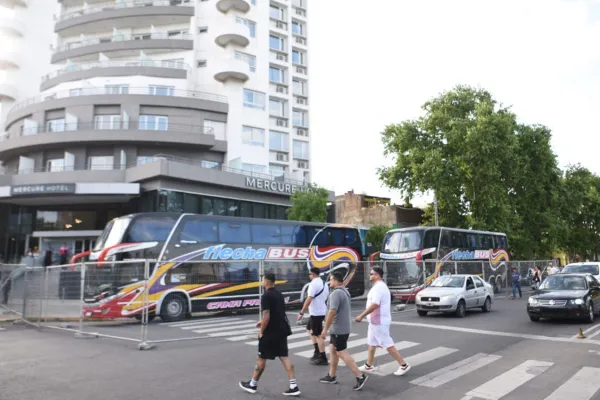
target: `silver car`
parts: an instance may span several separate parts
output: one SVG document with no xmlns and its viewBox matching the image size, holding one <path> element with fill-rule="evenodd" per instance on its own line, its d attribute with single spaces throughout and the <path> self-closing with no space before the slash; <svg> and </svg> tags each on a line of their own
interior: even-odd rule
<svg viewBox="0 0 600 400">
<path fill-rule="evenodd" d="M 600 262 L 581 262 L 579 263 L 572 263 L 567 265 L 562 269 L 561 273 L 565 273 L 570 274 L 572 273 L 577 274 L 592 274 L 596 279 L 600 281 Z"/>
<path fill-rule="evenodd" d="M 415 300 L 418 316 L 425 316 L 431 311 L 435 312 L 454 313 L 459 317 L 464 317 L 467 309 L 481 308 L 483 312 L 489 312 L 494 298 L 493 289 L 491 285 L 480 278 L 476 275 L 461 274 L 457 275 L 446 275 L 436 278 L 431 285 L 418 293 Z"/>
</svg>

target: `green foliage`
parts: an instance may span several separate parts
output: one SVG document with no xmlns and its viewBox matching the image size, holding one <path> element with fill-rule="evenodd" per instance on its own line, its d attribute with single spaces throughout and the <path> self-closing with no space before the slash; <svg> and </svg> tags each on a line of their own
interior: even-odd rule
<svg viewBox="0 0 600 400">
<path fill-rule="evenodd" d="M 307 191 L 296 191 L 291 197 L 292 207 L 287 210 L 288 217 L 290 220 L 311 222 L 327 222 L 327 205 L 329 194 L 329 192 L 325 189 L 312 184 Z"/>
<path fill-rule="evenodd" d="M 370 227 L 365 236 L 366 243 L 370 243 L 373 247 L 373 251 L 380 251 L 382 246 L 385 235 L 388 231 L 392 229 L 392 226 L 380 225 L 374 225 Z"/>
</svg>

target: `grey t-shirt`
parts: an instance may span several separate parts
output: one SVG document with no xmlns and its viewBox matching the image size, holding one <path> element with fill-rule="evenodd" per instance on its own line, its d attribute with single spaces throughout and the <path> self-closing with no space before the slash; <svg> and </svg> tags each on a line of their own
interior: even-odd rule
<svg viewBox="0 0 600 400">
<path fill-rule="evenodd" d="M 346 288 L 337 288 L 332 291 L 328 300 L 328 308 L 331 310 L 336 310 L 336 314 L 333 322 L 330 328 L 330 333 L 339 335 L 350 334 L 352 317 L 351 314 L 351 308 L 350 295 Z"/>
</svg>

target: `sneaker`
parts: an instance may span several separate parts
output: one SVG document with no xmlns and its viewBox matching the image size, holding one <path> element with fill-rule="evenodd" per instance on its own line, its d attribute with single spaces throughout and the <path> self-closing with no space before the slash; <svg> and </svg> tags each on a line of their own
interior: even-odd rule
<svg viewBox="0 0 600 400">
<path fill-rule="evenodd" d="M 310 357 L 309 361 L 313 362 L 319 359 L 320 358 L 320 354 L 316 352 L 315 352 L 311 358 Z"/>
<path fill-rule="evenodd" d="M 359 367 L 359 370 L 362 372 L 372 372 L 380 370 L 378 366 L 367 366 L 365 363 L 364 365 Z"/>
<path fill-rule="evenodd" d="M 328 375 L 327 376 L 320 379 L 321 384 L 322 383 L 331 384 L 338 384 L 337 377 L 332 377 Z"/>
<path fill-rule="evenodd" d="M 284 392 L 283 393 L 284 396 L 299 396 L 301 393 L 297 385 L 294 389 L 289 389 Z"/>
<path fill-rule="evenodd" d="M 394 372 L 394 375 L 399 376 L 401 376 L 407 373 L 411 368 L 410 364 L 406 364 L 405 366 L 400 366 L 397 371 Z"/>
<path fill-rule="evenodd" d="M 353 390 L 357 391 L 361 390 L 364 385 L 368 379 L 368 376 L 363 373 L 364 374 L 360 377 L 358 377 L 356 378 L 357 382 Z"/>
<path fill-rule="evenodd" d="M 322 357 L 320 356 L 316 359 L 312 360 L 312 363 L 315 365 L 329 365 L 328 361 L 326 357 Z"/>
<path fill-rule="evenodd" d="M 257 386 L 251 386 L 250 381 L 242 382 L 244 381 L 240 382 L 239 383 L 240 388 L 241 388 L 247 392 L 254 394 L 257 390 Z"/>
</svg>

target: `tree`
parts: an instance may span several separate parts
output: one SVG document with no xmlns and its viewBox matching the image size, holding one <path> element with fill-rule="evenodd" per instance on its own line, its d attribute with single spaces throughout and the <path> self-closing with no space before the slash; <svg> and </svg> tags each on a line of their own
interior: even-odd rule
<svg viewBox="0 0 600 400">
<path fill-rule="evenodd" d="M 372 225 L 368 230 L 365 236 L 365 240 L 367 244 L 373 246 L 374 251 L 380 251 L 386 234 L 393 227 L 382 225 Z"/>
<path fill-rule="evenodd" d="M 291 197 L 292 205 L 293 206 L 286 211 L 290 220 L 313 222 L 327 222 L 327 205 L 329 196 L 329 192 L 325 189 L 316 185 L 309 185 L 308 190 L 296 191 Z"/>
</svg>

